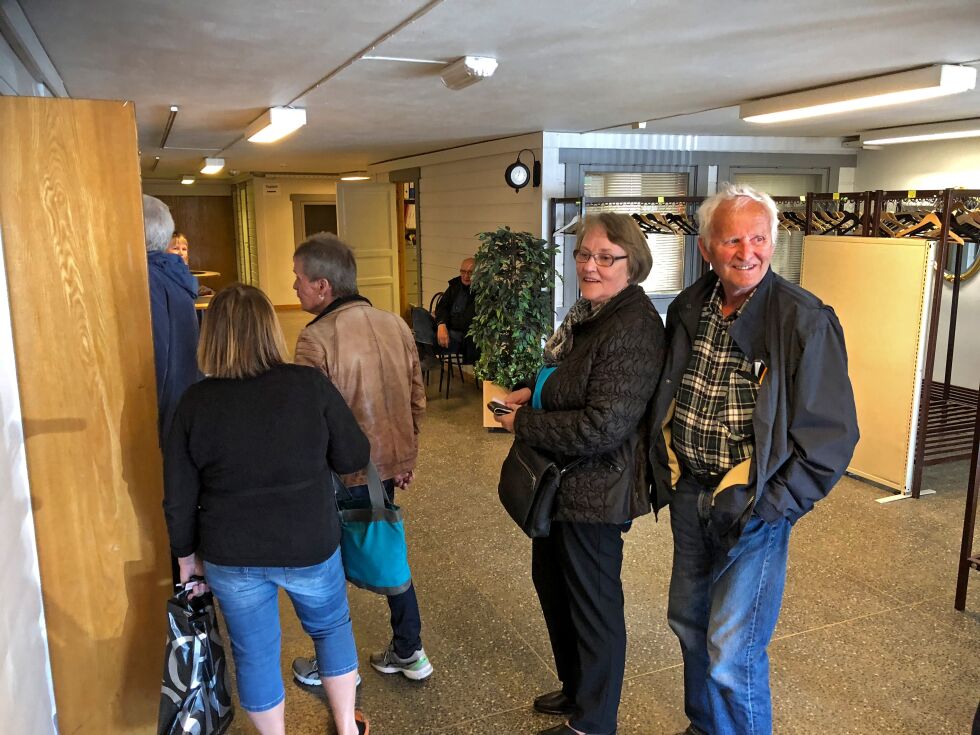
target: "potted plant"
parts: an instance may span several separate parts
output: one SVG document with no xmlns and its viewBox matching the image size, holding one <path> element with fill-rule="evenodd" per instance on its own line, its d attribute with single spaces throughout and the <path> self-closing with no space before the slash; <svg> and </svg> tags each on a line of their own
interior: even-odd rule
<svg viewBox="0 0 980 735">
<path fill-rule="evenodd" d="M 475 376 L 484 382 L 484 402 L 503 395 L 522 382 L 533 379 L 542 363 L 543 341 L 553 330 L 553 313 L 551 293 L 554 271 L 553 264 L 558 248 L 528 232 L 514 232 L 508 227 L 500 227 L 496 231 L 479 233 L 480 245 L 475 256 L 475 269 L 472 288 L 474 293 L 475 313 L 469 333 L 481 353 L 475 367 Z M 484 426 L 492 428 L 497 426 L 489 411 L 484 410 Z"/>
</svg>

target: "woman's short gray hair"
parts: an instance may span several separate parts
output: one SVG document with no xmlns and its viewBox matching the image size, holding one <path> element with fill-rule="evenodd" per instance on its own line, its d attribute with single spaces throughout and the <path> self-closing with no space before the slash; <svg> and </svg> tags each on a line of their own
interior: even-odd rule
<svg viewBox="0 0 980 735">
<path fill-rule="evenodd" d="M 166 250 L 174 232 L 174 223 L 169 208 L 160 200 L 151 196 L 143 195 L 143 213 L 145 240 L 145 247 L 147 252 L 162 251 Z"/>
<path fill-rule="evenodd" d="M 698 209 L 697 216 L 700 236 L 706 244 L 710 244 L 714 223 L 714 217 L 719 206 L 726 202 L 732 202 L 732 207 L 738 208 L 752 201 L 762 205 L 766 209 L 771 225 L 771 242 L 776 243 L 779 219 L 778 209 L 771 197 L 767 194 L 747 185 L 741 185 L 725 182 L 720 185 L 718 192 L 705 200 Z"/>
<path fill-rule="evenodd" d="M 334 299 L 358 294 L 356 260 L 349 246 L 333 233 L 321 232 L 310 237 L 299 246 L 294 253 L 294 258 L 301 262 L 303 274 L 310 280 L 326 279 L 330 283 Z"/>
</svg>

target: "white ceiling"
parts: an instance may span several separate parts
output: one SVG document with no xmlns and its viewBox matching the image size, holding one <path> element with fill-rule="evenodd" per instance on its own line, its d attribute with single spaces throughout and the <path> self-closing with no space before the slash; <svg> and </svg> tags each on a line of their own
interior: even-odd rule
<svg viewBox="0 0 980 735">
<path fill-rule="evenodd" d="M 757 126 L 739 121 L 736 106 L 740 101 L 937 63 L 963 63 L 980 61 L 980 0 L 689 0 L 609 0 L 591 3 L 551 0 L 208 0 L 20 0 L 23 10 L 72 97 L 135 100 L 145 176 L 165 179 L 198 169 L 200 159 L 224 148 L 228 171 L 338 172 L 362 169 L 371 162 L 539 130 L 584 132 L 651 120 L 646 132 L 728 135 L 840 136 L 872 128 L 980 116 L 980 91 L 920 104 L 780 126 Z M 430 10 L 370 52 L 379 55 L 451 60 L 466 54 L 496 56 L 500 65 L 493 78 L 457 92 L 442 86 L 438 66 L 359 60 L 295 102 L 308 110 L 308 125 L 280 143 L 264 147 L 239 140 L 244 128 L 269 106 L 286 104 L 425 6 Z M 166 150 L 158 148 L 171 103 L 181 106 Z M 156 172 L 146 173 L 154 155 L 162 156 Z"/>
</svg>

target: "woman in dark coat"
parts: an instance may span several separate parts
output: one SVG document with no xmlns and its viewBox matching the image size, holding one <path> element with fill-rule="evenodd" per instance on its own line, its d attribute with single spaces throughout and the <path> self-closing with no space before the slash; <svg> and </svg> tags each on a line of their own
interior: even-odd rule
<svg viewBox="0 0 980 735">
<path fill-rule="evenodd" d="M 545 364 L 532 387 L 519 388 L 502 399 L 516 410 L 496 419 L 520 440 L 553 457 L 559 466 L 568 468 L 561 481 L 550 536 L 532 541 L 532 575 L 547 625 L 562 689 L 535 698 L 534 708 L 542 713 L 568 715 L 568 722 L 541 731 L 540 735 L 608 735 L 615 732 L 625 664 L 626 636 L 621 570 L 624 532 L 633 518 L 651 510 L 641 421 L 660 375 L 664 357 L 664 327 L 656 310 L 640 285 L 649 273 L 653 262 L 644 236 L 630 216 L 604 213 L 586 218 L 577 233 L 576 268 L 581 296 L 545 347 Z"/>
</svg>

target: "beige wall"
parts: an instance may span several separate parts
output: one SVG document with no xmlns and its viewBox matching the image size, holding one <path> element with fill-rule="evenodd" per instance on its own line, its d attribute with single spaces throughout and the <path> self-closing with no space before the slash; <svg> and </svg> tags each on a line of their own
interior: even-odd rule
<svg viewBox="0 0 980 735">
<path fill-rule="evenodd" d="M 264 290 L 275 305 L 294 305 L 298 303 L 293 289 L 292 254 L 299 243 L 295 241 L 291 195 L 322 195 L 330 200 L 336 196 L 336 182 L 332 180 L 311 178 L 278 178 L 269 176 L 254 179 L 256 234 L 258 250 L 260 287 Z M 267 186 L 278 184 L 278 193 L 268 193 Z"/>
<path fill-rule="evenodd" d="M 857 191 L 870 190 L 941 189 L 951 187 L 980 189 L 980 146 L 975 139 L 944 141 L 915 144 L 887 146 L 880 150 L 859 152 L 855 184 Z M 980 383 L 980 331 L 973 326 L 980 320 L 980 275 L 961 285 L 959 300 L 952 380 L 953 384 L 976 389 Z M 943 379 L 945 370 L 952 286 L 945 282 L 938 335 L 934 378 Z"/>
<path fill-rule="evenodd" d="M 506 225 L 516 231 L 528 231 L 540 237 L 542 230 L 541 190 L 528 186 L 516 192 L 504 183 L 504 171 L 517 157 L 519 146 L 510 151 L 421 167 L 419 212 L 422 266 L 422 291 L 426 305 L 433 294 L 446 288 L 447 282 L 458 275 L 459 261 L 474 254 L 480 244 L 476 234 Z M 523 158 L 530 167 L 531 158 L 526 152 Z M 539 147 L 534 153 L 540 161 L 541 151 Z"/>
</svg>

